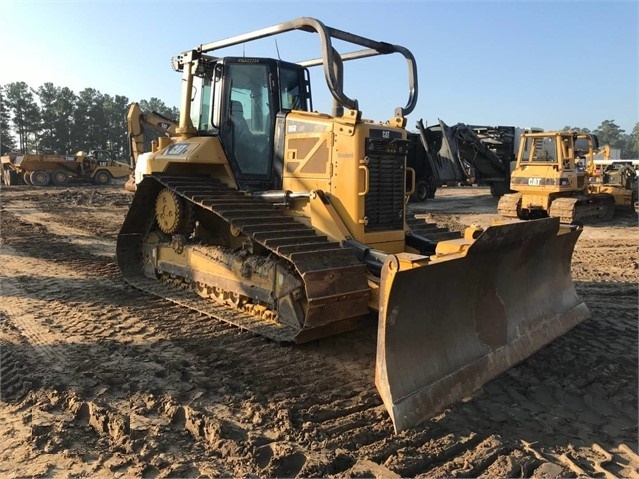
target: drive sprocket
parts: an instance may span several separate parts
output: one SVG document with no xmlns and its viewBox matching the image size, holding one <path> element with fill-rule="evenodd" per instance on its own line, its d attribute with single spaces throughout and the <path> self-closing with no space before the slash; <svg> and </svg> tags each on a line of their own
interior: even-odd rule
<svg viewBox="0 0 639 479">
<path fill-rule="evenodd" d="M 159 193 L 156 199 L 155 210 L 155 214 L 158 225 L 161 231 L 168 235 L 179 234 L 189 234 L 192 230 L 194 225 L 193 216 L 193 208 L 192 204 L 186 201 L 172 190 L 168 188 L 163 188 Z"/>
</svg>

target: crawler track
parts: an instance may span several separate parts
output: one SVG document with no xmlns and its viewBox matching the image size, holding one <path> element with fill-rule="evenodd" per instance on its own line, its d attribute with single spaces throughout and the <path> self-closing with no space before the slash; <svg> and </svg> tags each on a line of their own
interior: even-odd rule
<svg viewBox="0 0 639 479">
<path fill-rule="evenodd" d="M 606 220 L 612 218 L 615 212 L 615 203 L 613 198 L 609 195 L 593 195 L 589 196 L 580 196 L 573 198 L 557 198 L 551 203 L 549 215 L 559 217 L 561 221 L 569 223 L 576 222 L 586 223 L 595 222 L 599 220 Z"/>
<path fill-rule="evenodd" d="M 118 263 L 126 280 L 131 284 L 143 290 L 166 298 L 206 314 L 219 317 L 228 322 L 279 341 L 303 342 L 352 329 L 358 317 L 366 314 L 370 290 L 367 285 L 366 266 L 357 259 L 354 251 L 317 234 L 314 229 L 300 222 L 273 204 L 246 195 L 210 178 L 154 176 L 155 183 L 150 178 L 139 187 L 119 237 L 118 248 Z M 295 271 L 304 285 L 306 293 L 304 299 L 305 323 L 300 331 L 281 323 L 265 321 L 239 311 L 234 318 L 229 312 L 219 316 L 220 309 L 206 305 L 198 306 L 204 301 L 189 301 L 187 294 L 179 294 L 155 285 L 145 277 L 140 259 L 145 235 L 154 212 L 148 205 L 154 205 L 159 185 L 169 189 L 200 209 L 214 214 L 252 242 L 259 244 L 273 255 L 286 260 Z M 335 317 L 336 321 L 326 324 L 321 319 Z"/>
</svg>

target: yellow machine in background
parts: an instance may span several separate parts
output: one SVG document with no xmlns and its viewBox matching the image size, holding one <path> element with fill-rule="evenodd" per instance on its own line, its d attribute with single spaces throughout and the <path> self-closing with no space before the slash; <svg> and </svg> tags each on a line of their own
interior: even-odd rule
<svg viewBox="0 0 639 479">
<path fill-rule="evenodd" d="M 498 212 L 505 217 L 528 219 L 548 217 L 558 217 L 564 223 L 583 222 L 611 218 L 614 214 L 616 206 L 629 208 L 635 204 L 637 197 L 637 176 L 632 168 L 618 170 L 616 175 L 611 171 L 607 174 L 598 172 L 594 160 L 595 151 L 600 151 L 606 154 L 606 148 L 598 149 L 597 138 L 589 133 L 574 131 L 556 131 L 554 132 L 530 133 L 522 134 L 516 167 L 511 174 L 511 190 L 517 192 L 505 195 L 499 201 Z"/>
<path fill-rule="evenodd" d="M 131 173 L 128 181 L 126 182 L 125 187 L 128 191 L 135 191 L 135 179 L 134 170 L 140 156 L 147 152 L 153 152 L 157 151 L 161 143 L 164 148 L 169 142 L 168 138 L 175 134 L 177 126 L 177 122 L 156 112 L 143 112 L 138 102 L 134 102 L 129 107 L 127 114 L 127 124 L 129 143 Z M 151 140 L 146 130 L 147 127 L 160 134 L 156 139 Z M 145 145 L 150 140 L 150 146 Z"/>
<path fill-rule="evenodd" d="M 114 179 L 126 177 L 130 170 L 126 164 L 116 160 L 111 150 L 92 150 L 88 152 L 79 151 L 73 156 L 50 154 L 18 154 L 6 155 L 1 158 L 3 181 L 5 185 L 13 185 L 21 183 L 42 187 L 50 185 L 63 186 L 73 182 L 90 182 L 97 185 L 107 185 Z"/>
<path fill-rule="evenodd" d="M 589 312 L 576 293 L 570 277 L 571 254 L 582 229 L 560 225 L 558 218 L 510 222 L 485 228 L 468 228 L 461 238 L 439 242 L 411 231 L 406 222 L 406 201 L 414 189 L 415 173 L 406 166 L 407 142 L 406 116 L 414 110 L 418 94 L 416 60 L 405 47 L 373 40 L 330 27 L 313 18 L 303 18 L 198 47 L 175 57 L 172 64 L 182 75 L 182 99 L 179 124 L 174 136 L 161 140 L 156 151 L 140 155 L 136 164 L 136 193 L 117 240 L 117 262 L 124 278 L 133 286 L 278 341 L 300 343 L 354 329 L 361 319 L 378 316 L 376 384 L 397 431 L 413 426 L 465 396 L 586 318 Z M 390 54 L 403 55 L 408 69 L 408 101 L 383 123 L 364 119 L 358 103 L 343 91 L 343 62 Z M 321 57 L 296 63 L 266 58 L 212 56 L 219 49 L 291 31 L 316 32 L 321 44 Z M 313 112 L 309 68 L 320 65 L 334 102 L 331 114 Z M 361 49 L 341 54 L 333 47 L 333 39 Z"/>
</svg>

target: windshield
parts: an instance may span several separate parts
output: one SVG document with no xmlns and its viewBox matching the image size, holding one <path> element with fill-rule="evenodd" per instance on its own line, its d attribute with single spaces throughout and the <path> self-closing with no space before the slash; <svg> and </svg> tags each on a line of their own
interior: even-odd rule
<svg viewBox="0 0 639 479">
<path fill-rule="evenodd" d="M 557 151 L 555 138 L 533 137 L 528 137 L 525 141 L 523 154 L 522 155 L 522 162 L 556 162 L 557 158 Z"/>
</svg>

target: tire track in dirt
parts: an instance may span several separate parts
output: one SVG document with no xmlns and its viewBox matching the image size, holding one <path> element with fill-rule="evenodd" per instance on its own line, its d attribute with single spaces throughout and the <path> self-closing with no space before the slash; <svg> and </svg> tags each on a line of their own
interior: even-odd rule
<svg viewBox="0 0 639 479">
<path fill-rule="evenodd" d="M 64 279 L 64 285 L 59 281 L 52 281 L 52 275 L 14 285 L 5 284 L 5 292 L 9 299 L 9 314 L 35 348 L 39 348 L 46 363 L 58 372 L 69 370 L 78 358 L 65 358 L 70 348 L 64 347 L 65 353 L 61 352 L 60 344 L 74 345 L 66 334 L 51 332 L 56 330 L 66 332 L 70 329 L 75 335 L 69 336 L 78 340 L 84 363 L 90 363 L 90 368 L 101 384 L 112 382 L 117 386 L 118 374 L 126 371 L 105 368 L 105 363 L 100 364 L 100 358 L 110 357 L 109 351 L 98 351 L 94 360 L 86 359 L 87 349 L 95 353 L 98 347 L 87 348 L 83 346 L 85 340 L 90 343 L 96 336 L 100 339 L 121 335 L 127 343 L 132 341 L 132 332 L 141 331 L 138 318 L 130 315 L 128 326 L 120 314 L 106 315 L 116 320 L 115 329 L 111 329 L 100 304 L 95 303 L 88 307 L 80 303 L 71 304 L 50 299 L 64 296 L 74 289 L 68 277 L 73 270 L 95 272 L 89 259 L 84 265 L 76 259 L 80 255 L 69 252 L 72 268 L 58 275 Z M 70 409 L 80 421 L 84 420 L 99 433 L 104 433 L 122 445 L 127 433 L 127 415 L 128 398 L 114 408 L 122 413 L 105 412 L 106 408 L 93 402 L 68 401 Z M 109 284 L 103 281 L 99 288 L 90 288 L 88 298 L 95 302 L 106 293 L 105 303 L 117 303 L 126 287 L 120 282 L 116 284 L 116 291 L 108 294 Z M 42 309 L 43 298 L 48 298 L 47 321 L 51 329 L 39 326 L 39 318 L 32 314 L 23 298 L 32 296 L 36 304 L 31 309 L 38 311 Z M 54 265 L 42 266 L 42 260 L 35 260 L 36 264 L 30 264 L 29 269 L 35 271 L 51 271 Z M 148 335 L 137 342 L 141 343 L 157 343 L 161 341 Z M 177 362 L 185 355 L 181 349 L 173 353 L 173 360 Z M 109 391 L 109 405 L 113 409 L 115 397 L 113 391 Z M 94 318 L 100 318 L 99 326 L 89 320 Z M 130 361 L 128 365 L 137 370 L 139 366 Z M 10 261 L 3 262 L 3 267 L 11 268 Z M 193 386 L 189 383 L 182 388 L 189 391 Z M 113 426 L 121 423 L 126 426 L 119 428 Z M 100 390 L 101 397 L 106 397 L 105 391 Z M 80 296 L 86 290 L 81 286 Z M 161 390 L 161 384 L 154 389 Z M 32 258 L 25 260 L 33 263 Z M 57 288 L 51 284 L 57 284 Z"/>
<path fill-rule="evenodd" d="M 99 436 L 106 439 L 112 452 L 123 451 L 144 450 L 148 437 L 142 434 L 136 444 L 131 435 L 131 400 L 129 396 L 133 381 L 140 388 L 143 384 L 142 378 L 150 373 L 159 374 L 160 378 L 152 390 L 161 391 L 165 374 L 163 365 L 183 360 L 184 352 L 179 350 L 147 368 L 127 358 L 126 346 L 118 348 L 113 346 L 114 337 L 106 346 L 99 342 L 106 336 L 114 336 L 108 330 L 110 326 L 98 312 L 96 307 L 82 308 L 69 307 L 62 311 L 63 302 L 52 308 L 49 302 L 47 321 L 48 327 L 42 324 L 42 317 L 32 313 L 42 309 L 38 294 L 55 296 L 56 292 L 52 286 L 44 292 L 37 282 L 31 284 L 33 291 L 21 289 L 22 295 L 36 294 L 35 299 L 17 301 L 10 296 L 8 302 L 3 302 L 3 307 L 13 323 L 27 340 L 29 349 L 37 355 L 39 360 L 30 367 L 41 372 L 40 388 L 60 393 L 55 405 L 62 408 L 57 421 L 50 412 L 42 412 L 42 406 L 32 409 L 33 422 L 32 435 L 41 438 L 35 442 L 36 447 L 45 450 L 60 450 L 52 445 L 66 443 L 61 438 L 76 428 L 68 422 L 73 422 L 88 426 Z M 167 418 L 154 421 L 149 417 L 140 421 L 139 415 L 134 416 L 133 428 L 138 435 L 145 430 L 151 430 L 151 442 L 158 443 L 159 450 L 169 450 L 181 428 L 172 426 L 175 413 L 168 406 L 163 412 L 167 414 Z M 69 317 L 75 318 L 70 322 L 93 326 L 88 328 L 77 328 L 76 335 L 68 337 L 58 331 L 65 331 Z M 136 347 L 131 355 L 145 363 L 146 347 Z M 178 384 L 172 381 L 177 393 L 192 390 L 193 384 Z M 133 324 L 129 327 L 125 324 L 120 331 L 131 342 L 129 333 L 140 326 Z M 158 339 L 147 333 L 137 344 L 158 343 Z M 4 282 L 5 288 L 10 295 L 16 293 L 18 288 Z M 100 318 L 101 325 L 90 324 L 91 318 Z M 153 432 L 159 426 L 169 425 L 168 430 Z M 139 318 L 131 316 L 131 323 L 137 323 Z M 167 355 L 167 346 L 163 345 L 162 355 Z M 146 427 L 138 427 L 143 422 Z"/>
<path fill-rule="evenodd" d="M 52 322 L 46 325 L 57 335 L 66 336 L 67 342 L 118 345 L 118 349 L 96 349 L 92 361 L 105 364 L 90 371 L 121 374 L 100 377 L 92 392 L 107 388 L 95 397 L 77 397 L 78 410 L 69 405 L 77 391 L 50 394 L 49 405 L 64 418 L 43 427 L 41 447 L 58 451 L 54 437 L 74 435 L 79 424 L 87 424 L 92 432 L 86 439 L 95 451 L 106 446 L 113 470 L 161 476 L 212 471 L 212 475 L 307 476 L 343 475 L 462 476 L 535 476 L 554 471 L 570 475 L 577 466 L 591 475 L 603 473 L 595 468 L 606 468 L 619 477 L 631 477 L 634 460 L 616 440 L 636 437 L 636 428 L 620 433 L 621 424 L 611 424 L 611 429 L 600 434 L 599 400 L 611 400 L 610 415 L 621 412 L 620 422 L 637 415 L 631 403 L 634 378 L 623 371 L 634 364 L 628 354 L 636 344 L 636 324 L 632 330 L 632 307 L 627 305 L 637 290 L 612 280 L 606 285 L 590 281 L 588 270 L 578 286 L 580 293 L 592 291 L 605 298 L 601 306 L 590 306 L 593 318 L 488 385 L 479 393 L 415 429 L 396 436 L 373 386 L 375 327 L 365 324 L 360 331 L 301 347 L 283 347 L 125 287 L 113 262 L 63 234 L 49 234 L 48 228 L 25 224 L 22 232 L 19 221 L 9 229 L 20 233 L 8 238 L 18 258 L 37 258 L 28 268 L 62 267 L 67 275 L 74 270 L 82 273 L 58 292 L 42 292 L 50 277 L 37 280 L 29 290 L 38 305 L 52 298 Z M 127 439 L 139 458 L 134 462 L 108 432 L 112 411 L 130 423 Z M 613 459 L 609 461 L 593 447 L 588 434 L 598 437 Z M 34 243 L 41 234 L 49 249 L 45 256 Z M 619 383 L 619 377 L 626 379 L 627 387 L 606 389 L 606 382 Z M 125 366 L 131 362 L 141 366 L 142 373 Z M 26 283 L 24 271 L 17 281 L 22 289 Z M 616 307 L 614 320 L 606 315 L 612 305 Z M 581 371 L 590 367 L 591 374 L 583 379 Z M 610 254 L 606 252 L 596 257 L 599 263 Z M 602 350 L 601 343 L 611 344 L 610 350 Z M 526 440 L 538 440 L 533 449 Z M 20 276 L 17 265 L 10 274 Z"/>
<path fill-rule="evenodd" d="M 81 416 L 89 418 L 89 423 L 97 430 L 101 430 L 104 432 L 111 429 L 109 425 L 108 416 L 110 415 L 100 412 L 100 408 L 96 407 L 91 402 L 87 405 L 82 405 L 79 409 L 79 413 L 76 409 L 74 412 Z M 191 430 L 196 438 L 201 435 L 199 432 L 199 428 L 192 426 L 199 420 L 194 420 L 193 417 L 200 415 L 199 413 L 195 412 L 193 408 L 173 407 L 165 407 L 163 412 L 164 412 L 172 416 L 180 415 L 184 416 L 183 423 L 183 428 L 187 430 Z M 30 283 L 30 290 L 23 290 L 22 293 L 38 296 L 39 295 L 50 297 L 56 297 L 55 291 L 50 289 L 46 290 L 42 289 L 40 284 Z M 70 314 L 57 314 L 53 311 L 53 317 L 64 318 L 64 326 L 58 326 L 58 329 L 71 330 L 71 332 L 78 332 L 78 328 L 74 328 L 73 320 L 69 320 Z M 37 334 L 23 323 L 24 324 L 18 324 L 26 330 L 27 335 L 29 335 L 33 342 L 40 344 L 46 342 L 38 340 L 39 330 Z M 93 336 L 97 335 L 94 327 L 86 327 L 87 325 L 83 323 L 82 330 L 86 335 Z M 77 259 L 73 259 L 73 267 L 77 268 L 81 271 L 87 270 L 86 268 L 82 268 Z M 165 314 L 166 310 L 161 311 L 161 320 L 164 321 L 166 320 Z M 93 293 L 93 298 L 94 301 L 98 299 L 101 295 Z M 47 283 L 51 283 L 51 276 L 47 276 L 45 280 Z M 61 362 L 59 357 L 52 357 L 48 359 L 53 359 L 57 362 Z M 103 283 L 101 292 L 109 288 Z M 82 255 L 76 254 L 71 254 L 70 257 L 76 258 Z M 139 307 L 146 313 L 148 309 L 144 306 Z M 90 314 L 95 313 L 90 307 L 88 313 Z M 181 353 L 175 356 L 183 357 L 185 355 Z M 233 331 L 229 327 L 225 329 L 229 332 Z M 103 381 L 106 379 L 103 374 L 101 378 Z M 33 265 L 36 271 L 38 269 L 37 265 Z M 11 291 L 13 293 L 17 292 L 17 288 Z M 40 269 L 50 269 L 48 268 L 44 268 L 40 265 Z M 251 336 L 251 341 L 256 340 L 250 335 L 247 336 Z M 54 240 L 50 244 L 57 244 Z M 232 340 L 234 344 L 238 341 Z M 171 417 L 171 421 L 174 422 L 173 417 Z M 27 318 L 27 320 L 31 320 L 33 318 Z M 232 335 L 235 336 L 235 330 Z M 56 329 L 54 323 L 53 328 Z M 119 433 L 115 435 L 119 437 Z M 119 317 L 120 321 L 123 318 Z M 54 310 L 56 308 L 49 308 Z M 260 337 L 258 340 L 262 341 Z M 211 438 L 205 438 L 209 440 Z"/>
</svg>

